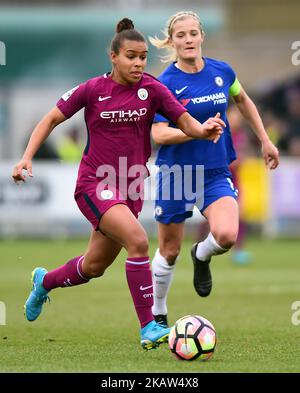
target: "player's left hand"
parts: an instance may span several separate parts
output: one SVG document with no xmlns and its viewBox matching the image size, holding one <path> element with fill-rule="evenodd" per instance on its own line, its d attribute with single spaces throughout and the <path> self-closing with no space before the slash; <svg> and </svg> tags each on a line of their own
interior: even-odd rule
<svg viewBox="0 0 300 393">
<path fill-rule="evenodd" d="M 30 177 L 33 177 L 32 170 L 32 164 L 31 160 L 25 159 L 23 159 L 14 167 L 12 177 L 15 183 L 18 184 L 18 182 L 22 181 L 25 182 L 26 180 L 26 176 L 22 173 L 23 169 L 25 169 Z"/>
<path fill-rule="evenodd" d="M 273 143 L 269 140 L 268 140 L 262 143 L 262 153 L 265 163 L 266 167 L 272 170 L 277 168 L 279 164 L 279 152 L 278 150 Z"/>
<path fill-rule="evenodd" d="M 226 126 L 225 122 L 221 119 L 219 111 L 215 116 L 208 119 L 203 123 L 203 130 L 204 138 L 212 141 L 215 143 L 217 143 L 223 132 L 223 128 L 221 127 L 226 127 Z"/>
</svg>

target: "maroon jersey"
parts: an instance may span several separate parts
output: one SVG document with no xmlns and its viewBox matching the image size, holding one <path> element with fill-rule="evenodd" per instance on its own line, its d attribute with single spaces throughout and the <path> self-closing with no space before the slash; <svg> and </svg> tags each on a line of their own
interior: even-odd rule
<svg viewBox="0 0 300 393">
<path fill-rule="evenodd" d="M 149 74 L 144 74 L 139 82 L 133 85 L 123 85 L 116 82 L 106 74 L 86 81 L 63 95 L 61 99 L 57 102 L 57 106 L 64 115 L 69 118 L 82 108 L 85 107 L 85 119 L 88 135 L 88 141 L 80 164 L 78 181 L 83 180 L 88 176 L 96 176 L 97 169 L 104 165 L 113 167 L 117 174 L 119 173 L 119 158 L 126 159 L 128 168 L 134 165 L 145 165 L 151 153 L 150 132 L 152 123 L 155 113 L 159 113 L 174 123 L 186 110 L 174 97 L 165 86 Z"/>
</svg>

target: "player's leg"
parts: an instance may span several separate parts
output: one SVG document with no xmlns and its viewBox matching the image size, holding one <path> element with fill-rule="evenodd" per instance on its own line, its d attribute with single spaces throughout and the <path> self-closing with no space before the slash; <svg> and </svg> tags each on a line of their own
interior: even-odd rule
<svg viewBox="0 0 300 393">
<path fill-rule="evenodd" d="M 245 221 L 242 216 L 243 215 L 240 209 L 239 220 L 239 229 L 237 239 L 233 248 L 232 257 L 233 261 L 237 264 L 243 264 L 241 265 L 248 264 L 251 260 L 251 255 L 249 251 L 245 250 L 245 241 L 247 234 L 247 226 Z M 239 187 L 239 173 L 238 168 L 240 163 L 235 161 L 230 167 L 230 168 L 235 186 L 239 188 L 238 199 L 238 203 L 240 207 L 243 205 L 243 193 L 241 193 L 241 189 Z"/>
<path fill-rule="evenodd" d="M 209 222 L 210 228 L 210 232 L 205 240 L 194 245 L 191 252 L 194 265 L 194 285 L 195 289 L 200 296 L 208 296 L 212 287 L 212 282 L 209 264 L 212 256 L 222 254 L 229 250 L 234 244 L 237 238 L 239 217 L 238 204 L 235 198 L 230 196 L 223 196 L 212 203 L 202 212 Z"/>
<path fill-rule="evenodd" d="M 157 175 L 157 191 L 155 203 L 155 218 L 158 223 L 158 236 L 159 248 L 157 249 L 152 262 L 152 270 L 154 290 L 154 303 L 152 311 L 156 321 L 166 326 L 168 325 L 167 316 L 167 297 L 171 284 L 175 269 L 175 264 L 180 251 L 183 237 L 185 220 L 192 216 L 192 212 L 195 198 L 191 201 L 187 200 L 184 185 L 190 185 L 192 179 L 191 172 L 186 172 L 181 168 L 170 171 L 170 168 L 164 168 L 159 171 Z M 170 172 L 174 172 L 172 176 Z"/>
<path fill-rule="evenodd" d="M 83 185 L 78 183 L 75 194 L 76 203 L 83 214 L 93 226 L 94 230 L 92 233 L 87 251 L 84 255 L 76 256 L 63 265 L 49 272 L 43 268 L 38 268 L 33 271 L 32 276 L 33 287 L 30 295 L 25 304 L 25 314 L 28 320 L 33 321 L 40 315 L 44 302 L 48 299 L 48 292 L 57 287 L 67 287 L 74 286 L 86 283 L 92 278 L 102 275 L 105 270 L 113 261 L 121 249 L 121 245 L 113 240 L 98 232 L 99 223 L 105 213 L 114 203 L 118 203 L 118 199 L 110 200 L 104 199 L 99 196 L 97 192 L 98 181 L 94 181 Z"/>
<path fill-rule="evenodd" d="M 234 187 L 232 176 L 228 168 L 221 168 L 204 171 L 204 198 L 196 204 L 200 211 L 207 219 L 210 226 L 210 231 L 206 239 L 197 243 L 192 247 L 191 254 L 194 265 L 194 286 L 196 291 L 199 295 L 204 297 L 210 294 L 212 287 L 212 280 L 210 268 L 210 261 L 212 256 L 224 253 L 233 245 L 236 239 L 238 228 L 238 206 L 237 201 L 238 190 Z"/>
<path fill-rule="evenodd" d="M 207 207 L 203 213 L 207 219 L 209 223 L 210 227 L 210 233 L 216 242 L 218 246 L 215 251 L 217 256 L 218 253 L 217 249 L 218 247 L 224 250 L 228 251 L 235 243 L 237 238 L 238 230 L 239 214 L 239 210 L 237 200 L 229 196 L 226 196 L 219 199 Z M 206 247 L 200 247 L 198 255 L 203 255 L 205 259 L 207 254 L 212 252 L 204 248 Z"/>
<path fill-rule="evenodd" d="M 167 298 L 174 274 L 175 268 L 175 264 L 179 255 L 184 232 L 184 222 L 164 224 L 159 222 L 158 225 L 158 232 L 159 248 L 157 249 L 152 262 L 153 289 L 154 295 L 154 303 L 152 309 L 153 315 L 156 321 L 166 326 L 168 325 L 167 316 Z"/>
<path fill-rule="evenodd" d="M 65 264 L 49 272 L 43 268 L 36 268 L 32 273 L 32 280 L 33 288 L 25 304 L 25 315 L 29 321 L 34 321 L 41 313 L 43 304 L 47 300 L 49 291 L 55 288 L 62 287 L 67 287 L 74 286 L 86 283 L 92 278 L 101 276 L 105 270 L 115 259 L 121 250 L 122 246 L 111 239 L 105 236 L 101 233 L 93 230 L 90 237 L 89 245 L 85 254 L 73 258 Z"/>
<path fill-rule="evenodd" d="M 245 265 L 251 262 L 252 257 L 250 252 L 249 251 L 244 249 L 245 245 L 245 241 L 247 236 L 247 226 L 246 222 L 242 219 L 240 217 L 239 224 L 239 229 L 238 236 L 236 242 L 232 251 L 232 258 L 233 262 L 239 265 Z"/>
<path fill-rule="evenodd" d="M 122 248 L 122 245 L 108 237 L 99 231 L 92 231 L 87 249 L 84 255 L 84 259 L 82 265 L 82 269 L 84 276 L 91 278 L 98 277 L 102 276 L 107 268 L 112 264 L 118 255 Z"/>
<path fill-rule="evenodd" d="M 95 277 L 102 276 L 105 270 L 115 259 L 119 253 L 122 247 L 120 244 L 114 241 L 98 231 L 92 231 L 86 253 L 84 255 L 78 256 L 72 259 L 64 265 L 46 274 L 43 281 L 44 288 L 49 291 L 55 288 L 79 285 L 84 283 Z"/>
<path fill-rule="evenodd" d="M 153 286 L 148 253 L 148 239 L 145 230 L 128 207 L 123 204 L 118 204 L 109 209 L 104 215 L 100 222 L 100 230 L 108 236 L 125 247 L 128 254 L 126 262 L 126 274 L 127 280 L 137 315 L 139 319 L 141 327 L 141 344 L 146 349 L 152 349 L 162 342 L 168 341 L 169 329 L 161 326 L 154 321 L 151 310 L 153 303 Z"/>
</svg>

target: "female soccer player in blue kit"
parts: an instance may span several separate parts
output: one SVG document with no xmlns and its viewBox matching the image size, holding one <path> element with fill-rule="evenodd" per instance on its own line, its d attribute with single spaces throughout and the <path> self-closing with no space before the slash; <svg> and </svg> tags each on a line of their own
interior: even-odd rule
<svg viewBox="0 0 300 393">
<path fill-rule="evenodd" d="M 212 279 L 209 265 L 212 256 L 225 253 L 234 245 L 238 232 L 238 213 L 237 195 L 228 166 L 236 158 L 226 114 L 229 97 L 232 97 L 244 117 L 248 122 L 262 144 L 262 155 L 268 168 L 275 169 L 279 162 L 279 154 L 277 148 L 271 143 L 255 105 L 241 86 L 233 69 L 225 62 L 201 56 L 204 33 L 198 15 L 190 11 L 183 11 L 172 16 L 168 22 L 164 39 L 150 38 L 151 43 L 156 47 L 169 49 L 171 53 L 168 60 L 174 60 L 158 79 L 166 85 L 173 94 L 186 108 L 191 115 L 201 121 L 219 112 L 227 126 L 218 142 L 214 144 L 209 141 L 196 140 L 187 136 L 172 123 L 159 114 L 155 118 L 152 133 L 155 142 L 161 146 L 158 152 L 156 163 L 159 167 L 178 165 L 181 169 L 181 179 L 184 186 L 192 182 L 194 186 L 200 174 L 196 169 L 196 165 L 204 166 L 204 196 L 198 195 L 192 201 L 185 198 L 177 199 L 171 196 L 168 200 L 162 196 L 164 190 L 174 188 L 174 179 L 160 169 L 158 176 L 158 191 L 155 207 L 155 217 L 158 223 L 159 247 L 156 252 L 152 264 L 154 295 L 153 315 L 157 321 L 167 325 L 167 296 L 174 272 L 175 265 L 182 243 L 185 220 L 193 215 L 192 211 L 195 204 L 208 221 L 211 230 L 207 238 L 192 247 L 191 254 L 194 266 L 194 276 L 193 281 L 196 292 L 203 297 L 210 295 L 212 284 Z M 185 165 L 192 165 L 192 173 L 186 173 L 183 169 Z"/>
<path fill-rule="evenodd" d="M 139 175 L 129 174 L 131 169 L 138 167 L 141 172 L 139 176 L 142 181 L 147 173 L 146 164 L 151 152 L 150 137 L 151 125 L 156 112 L 160 112 L 190 135 L 217 141 L 225 124 L 220 118 L 207 119 L 203 125 L 189 115 L 184 107 L 175 99 L 168 89 L 149 74 L 144 73 L 147 61 L 148 46 L 143 35 L 134 29 L 133 22 L 125 18 L 117 24 L 116 34 L 111 43 L 111 52 L 112 72 L 91 79 L 77 86 L 63 95 L 56 105 L 38 124 L 33 132 L 22 159 L 14 168 L 13 175 L 15 182 L 24 181 L 25 177 L 22 173 L 24 168 L 32 177 L 32 159 L 41 145 L 57 125 L 65 121 L 81 109 L 85 107 L 85 119 L 87 127 L 88 141 L 80 164 L 74 197 L 79 208 L 93 227 L 88 247 L 84 254 L 73 258 L 63 265 L 49 272 L 43 268 L 36 268 L 32 274 L 33 287 L 25 305 L 26 320 L 33 321 L 38 318 L 51 290 L 85 284 L 91 279 L 102 276 L 107 268 L 113 263 L 123 246 L 128 253 L 125 266 L 127 281 L 140 325 L 141 346 L 146 349 L 152 349 L 168 339 L 169 329 L 155 322 L 152 314 L 153 294 L 152 279 L 148 254 L 148 239 L 145 231 L 137 219 L 143 204 L 142 197 L 130 196 L 130 187 Z M 120 159 L 126 159 L 128 172 L 121 168 Z M 112 173 L 112 181 L 104 175 L 109 169 Z"/>
</svg>

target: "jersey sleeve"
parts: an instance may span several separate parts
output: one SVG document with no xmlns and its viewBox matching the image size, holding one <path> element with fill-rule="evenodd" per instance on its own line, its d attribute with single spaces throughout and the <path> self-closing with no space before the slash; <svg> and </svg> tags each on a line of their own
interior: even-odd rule
<svg viewBox="0 0 300 393">
<path fill-rule="evenodd" d="M 170 121 L 168 119 L 161 115 L 157 113 L 154 118 L 153 123 L 165 122 L 169 123 Z"/>
<path fill-rule="evenodd" d="M 236 78 L 236 74 L 232 67 L 228 64 L 227 63 L 223 63 L 225 66 L 225 71 L 229 80 L 230 87 L 233 84 Z"/>
<path fill-rule="evenodd" d="M 229 64 L 225 63 L 226 65 L 226 71 L 229 81 L 230 86 L 229 88 L 229 92 L 230 96 L 235 96 L 239 94 L 241 89 L 241 86 L 235 72 L 231 66 Z"/>
<path fill-rule="evenodd" d="M 166 86 L 160 83 L 159 88 L 159 103 L 158 107 L 156 111 L 157 112 L 155 116 L 155 122 L 163 121 L 164 122 L 171 122 L 175 124 L 180 116 L 188 110 L 173 96 L 173 95 Z"/>
<path fill-rule="evenodd" d="M 56 104 L 56 105 L 64 115 L 68 118 L 72 117 L 73 115 L 81 109 L 86 106 L 86 100 L 87 102 L 86 93 L 86 82 L 75 87 L 63 94 L 59 101 Z"/>
</svg>

